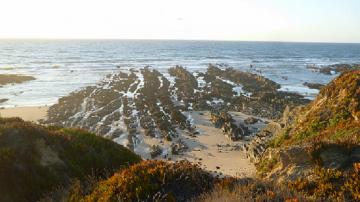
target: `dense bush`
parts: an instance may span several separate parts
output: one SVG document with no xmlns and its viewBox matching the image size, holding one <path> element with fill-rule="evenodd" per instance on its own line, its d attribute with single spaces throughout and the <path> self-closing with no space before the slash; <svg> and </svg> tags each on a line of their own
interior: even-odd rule
<svg viewBox="0 0 360 202">
<path fill-rule="evenodd" d="M 192 201 L 201 202 L 216 202 L 220 201 L 229 202 L 263 202 L 267 201 L 286 202 L 291 202 L 308 201 L 304 195 L 292 191 L 285 186 L 280 185 L 276 185 L 272 183 L 260 180 L 254 179 L 248 179 L 236 179 L 230 180 L 225 179 L 216 184 L 214 189 L 210 192 L 203 194 L 199 197 Z"/>
<path fill-rule="evenodd" d="M 359 155 L 360 137 L 360 71 L 356 70 L 343 73 L 322 89 L 316 99 L 310 104 L 302 108 L 297 109 L 295 113 L 291 115 L 295 117 L 293 121 L 282 130 L 268 145 L 272 149 L 268 149 L 268 153 L 264 154 L 257 165 L 258 171 L 277 182 L 283 179 L 290 181 L 296 176 L 297 180 L 290 182 L 288 187 L 293 190 L 304 194 L 311 199 L 323 201 L 360 201 L 360 163 Z M 304 156 L 300 155 L 295 151 L 304 151 Z"/>
<path fill-rule="evenodd" d="M 185 201 L 202 193 L 209 190 L 212 186 L 214 179 L 211 175 L 201 169 L 197 166 L 185 161 L 173 163 L 161 161 L 149 160 L 151 161 L 145 161 L 118 172 L 108 179 L 99 183 L 92 193 L 84 197 L 82 201 L 100 201 L 104 202 L 121 200 L 126 201 Z M 74 198 L 79 198 L 77 197 L 71 196 Z"/>
<path fill-rule="evenodd" d="M 44 195 L 60 187 L 68 186 L 73 178 L 83 179 L 90 175 L 102 176 L 107 172 L 111 172 L 118 169 L 140 161 L 140 158 L 127 149 L 111 141 L 79 129 L 65 129 L 54 127 L 48 128 L 23 121 L 17 118 L 12 118 L 8 119 L 0 118 L 0 191 L 1 201 L 35 201 L 39 199 Z"/>
<path fill-rule="evenodd" d="M 334 169 L 326 169 L 319 167 L 313 169 L 311 178 L 300 178 L 293 182 L 289 183 L 290 187 L 294 190 L 305 193 L 310 197 L 325 201 L 331 200 L 336 201 L 360 201 L 360 163 L 355 163 L 350 171 L 342 172 L 338 170 Z"/>
<path fill-rule="evenodd" d="M 320 93 L 314 101 L 299 112 L 298 113 L 297 120 L 272 142 L 274 146 L 300 144 L 312 142 L 315 143 L 323 142 L 360 144 L 360 70 L 356 70 L 354 71 L 346 72 L 342 74 L 325 87 L 321 89 Z"/>
</svg>

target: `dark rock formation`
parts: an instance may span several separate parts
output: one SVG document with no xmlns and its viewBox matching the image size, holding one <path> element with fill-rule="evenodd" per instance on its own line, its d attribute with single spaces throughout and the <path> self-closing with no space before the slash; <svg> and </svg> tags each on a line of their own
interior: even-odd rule
<svg viewBox="0 0 360 202">
<path fill-rule="evenodd" d="M 263 129 L 259 132 L 255 134 L 251 141 L 247 144 L 244 145 L 244 149 L 246 152 L 247 156 L 251 161 L 255 163 L 258 162 L 268 147 L 270 142 L 273 138 L 281 129 L 280 125 L 274 122 L 270 123 Z"/>
<path fill-rule="evenodd" d="M 333 65 L 326 66 L 322 67 L 318 67 L 313 65 L 312 66 L 308 66 L 307 68 L 312 70 L 315 71 L 325 74 L 329 75 L 346 72 L 346 71 L 359 70 L 360 68 L 360 64 L 335 64 Z"/>
<path fill-rule="evenodd" d="M 227 137 L 233 141 L 236 141 L 241 139 L 245 136 L 251 135 L 250 134 L 250 132 L 247 127 L 241 124 L 237 125 L 230 114 L 226 112 L 222 111 L 223 112 L 212 112 L 211 115 L 211 121 L 214 125 L 217 128 L 221 128 L 223 132 Z"/>
<path fill-rule="evenodd" d="M 181 139 L 180 139 L 176 142 L 172 143 L 170 147 L 171 149 L 171 154 L 176 155 L 178 155 L 184 152 L 188 149 L 188 146 L 184 143 L 186 142 L 181 141 Z"/>
<path fill-rule="evenodd" d="M 66 97 L 60 99 L 58 104 L 50 107 L 48 114 L 48 119 L 46 123 L 54 125 L 85 128 L 103 136 L 118 137 L 122 134 L 128 135 L 129 144 L 127 146 L 132 149 L 137 142 L 136 137 L 139 133 L 139 126 L 143 128 L 146 135 L 153 137 L 160 136 L 167 140 L 177 136 L 175 128 L 177 126 L 184 129 L 186 128 L 186 118 L 174 104 L 170 96 L 169 87 L 169 81 L 157 71 L 146 68 L 140 72 L 132 71 L 128 73 L 122 72 L 114 75 L 110 75 L 102 82 L 98 85 L 88 87 L 73 93 Z"/>
<path fill-rule="evenodd" d="M 210 84 L 203 91 L 211 93 L 207 94 L 203 94 L 196 99 L 201 104 L 199 109 L 195 108 L 199 105 L 194 105 L 195 110 L 203 110 L 204 103 L 202 99 L 210 100 L 213 97 L 221 98 L 224 102 L 221 108 L 217 105 L 215 109 L 222 109 L 230 111 L 240 111 L 252 115 L 274 119 L 280 118 L 282 112 L 286 106 L 294 107 L 309 103 L 309 101 L 299 94 L 284 92 L 279 92 L 280 85 L 262 76 L 250 73 L 238 71 L 231 68 L 227 68 L 223 70 L 218 66 L 210 64 L 206 72 L 203 76 L 205 81 Z M 231 91 L 233 87 L 242 88 L 243 91 L 240 96 L 236 95 Z M 228 105 L 225 103 L 231 103 Z"/>
<path fill-rule="evenodd" d="M 201 110 L 213 110 L 238 111 L 257 116 L 271 118 L 279 118 L 286 106 L 294 107 L 309 102 L 298 94 L 282 92 L 278 92 L 279 85 L 272 81 L 261 76 L 239 71 L 229 68 L 222 70 L 223 66 L 209 65 L 207 72 L 198 72 L 190 73 L 185 68 L 178 66 L 169 69 L 170 77 L 166 78 L 163 74 L 156 70 L 146 67 L 139 70 L 123 70 L 115 74 L 111 74 L 96 85 L 87 87 L 74 92 L 67 96 L 60 99 L 58 104 L 51 106 L 48 112 L 48 120 L 44 123 L 52 125 L 83 128 L 100 135 L 126 143 L 128 148 L 133 149 L 139 142 L 142 135 L 171 141 L 178 137 L 177 129 L 186 130 L 193 136 L 196 131 L 184 115 L 182 111 Z M 233 140 L 238 140 L 250 134 L 249 129 L 223 117 L 224 121 L 220 126 L 228 137 Z"/>
<path fill-rule="evenodd" d="M 8 101 L 10 99 L 5 98 L 1 98 L 3 99 L 0 99 L 0 103 L 3 103 Z"/>
<path fill-rule="evenodd" d="M 259 120 L 259 119 L 252 117 L 250 117 L 246 119 L 245 118 L 244 123 L 249 125 L 250 124 L 254 124 L 258 122 Z"/>
<path fill-rule="evenodd" d="M 154 158 L 162 154 L 162 150 L 160 146 L 158 145 L 152 145 L 150 153 L 151 158 Z"/>
<path fill-rule="evenodd" d="M 21 75 L 11 74 L 0 74 L 0 86 L 10 84 L 17 84 L 22 83 L 28 81 L 35 80 L 36 78 L 32 76 Z"/>
<path fill-rule="evenodd" d="M 303 83 L 303 85 L 309 87 L 311 89 L 316 89 L 320 90 L 321 88 L 325 86 L 325 85 L 317 83 L 310 83 L 307 82 Z"/>
</svg>

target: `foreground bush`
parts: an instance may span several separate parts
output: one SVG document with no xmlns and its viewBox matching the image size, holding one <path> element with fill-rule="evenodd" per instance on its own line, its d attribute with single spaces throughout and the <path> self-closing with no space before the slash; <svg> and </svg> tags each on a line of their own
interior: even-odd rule
<svg viewBox="0 0 360 202">
<path fill-rule="evenodd" d="M 319 167 L 313 170 L 311 178 L 300 178 L 293 182 L 289 183 L 289 187 L 299 192 L 302 192 L 313 198 L 324 201 L 330 201 L 328 200 L 339 201 L 360 201 L 360 163 L 355 163 L 353 169 L 344 172 L 334 169 L 326 169 Z"/>
<path fill-rule="evenodd" d="M 216 184 L 215 188 L 211 192 L 203 194 L 199 197 L 193 200 L 193 202 L 244 202 L 265 202 L 267 201 L 290 202 L 307 201 L 308 199 L 300 194 L 290 190 L 286 186 L 281 186 L 255 179 L 244 179 L 232 180 L 228 181 L 225 179 Z"/>
<path fill-rule="evenodd" d="M 106 202 L 111 201 L 186 201 L 202 193 L 211 189 L 214 179 L 211 175 L 201 169 L 197 166 L 186 161 L 182 161 L 175 163 L 151 160 L 141 162 L 119 172 L 107 180 L 100 182 L 93 192 L 82 199 L 82 201 Z M 73 196 L 71 198 L 79 198 Z"/>
<path fill-rule="evenodd" d="M 76 129 L 48 128 L 28 122 L 25 122 L 18 118 L 12 118 L 8 119 L 0 118 L 0 201 L 34 201 L 38 200 L 46 194 L 60 187 L 64 187 L 70 184 L 73 178 L 77 178 L 81 180 L 86 178 L 90 175 L 102 177 L 106 172 L 111 172 L 118 169 L 140 161 L 139 157 L 127 149 L 113 142 L 82 130 Z"/>
</svg>

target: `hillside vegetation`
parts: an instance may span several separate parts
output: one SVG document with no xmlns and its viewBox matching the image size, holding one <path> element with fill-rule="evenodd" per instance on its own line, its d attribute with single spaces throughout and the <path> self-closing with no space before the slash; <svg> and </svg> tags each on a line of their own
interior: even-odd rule
<svg viewBox="0 0 360 202">
<path fill-rule="evenodd" d="M 332 82 L 322 89 L 316 99 L 310 104 L 298 112 L 298 116 L 294 124 L 288 127 L 282 136 L 278 137 L 283 141 L 278 141 L 278 145 L 283 145 L 306 144 L 310 142 L 342 143 L 351 144 L 360 144 L 360 70 L 357 70 L 344 73 L 332 81 Z"/>
<path fill-rule="evenodd" d="M 260 175 L 268 179 L 287 184 L 290 187 L 297 191 L 305 193 L 311 198 L 319 200 L 342 201 L 353 201 L 360 200 L 360 103 L 360 70 L 346 71 L 322 89 L 316 99 L 308 105 L 294 110 L 292 114 L 288 117 L 286 127 L 276 134 L 273 140 L 269 143 L 266 151 L 257 163 L 257 168 Z"/>
<path fill-rule="evenodd" d="M 85 196 L 80 196 L 77 192 L 70 197 L 73 201 L 94 202 L 128 201 L 186 201 L 212 188 L 215 180 L 209 173 L 186 161 L 182 161 L 173 163 L 162 161 L 150 160 L 148 161 L 143 161 L 128 168 L 115 173 L 112 177 L 99 183 L 91 193 Z"/>
<path fill-rule="evenodd" d="M 236 179 L 232 178 L 218 179 L 198 167 L 186 161 L 170 162 L 152 160 L 144 161 L 127 149 L 110 141 L 80 129 L 67 129 L 56 127 L 46 127 L 25 122 L 18 118 L 0 119 L 0 189 L 1 201 L 35 201 L 57 188 L 72 185 L 68 192 L 62 197 L 71 202 L 145 201 L 295 201 L 360 201 L 360 69 L 343 73 L 322 89 L 316 99 L 307 106 L 295 108 L 292 112 L 286 112 L 281 124 L 277 124 L 273 131 L 268 127 L 259 133 L 269 137 L 264 139 L 268 140 L 255 164 L 262 179 Z M 86 178 L 90 175 L 96 176 L 99 180 L 87 185 Z"/>
<path fill-rule="evenodd" d="M 71 183 L 72 179 L 76 178 L 82 180 L 91 175 L 101 177 L 118 169 L 140 161 L 139 157 L 127 149 L 111 141 L 79 129 L 66 129 L 53 127 L 49 128 L 23 121 L 18 118 L 0 118 L 0 191 L 1 201 L 36 201 L 58 188 L 65 187 Z"/>
</svg>

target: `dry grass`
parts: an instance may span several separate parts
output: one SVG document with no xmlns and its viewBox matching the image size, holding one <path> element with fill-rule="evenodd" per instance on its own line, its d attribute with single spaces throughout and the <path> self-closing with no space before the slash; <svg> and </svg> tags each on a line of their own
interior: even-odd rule
<svg viewBox="0 0 360 202">
<path fill-rule="evenodd" d="M 241 179 L 243 180 L 238 180 L 229 185 L 229 184 L 225 186 L 221 183 L 217 184 L 211 192 L 204 194 L 197 198 L 192 200 L 199 202 L 240 202 L 255 202 L 278 201 L 290 202 L 295 201 L 306 201 L 311 200 L 304 196 L 288 189 L 287 187 L 283 186 L 279 186 L 271 183 L 253 179 Z"/>
<path fill-rule="evenodd" d="M 209 174 L 198 167 L 186 161 L 182 161 L 173 163 L 152 160 L 150 161 L 143 161 L 128 168 L 120 171 L 108 179 L 101 182 L 98 185 L 92 192 L 80 200 L 85 202 L 98 201 L 106 202 L 123 200 L 126 201 L 185 201 L 206 191 L 210 190 L 215 179 Z M 75 194 L 70 197 L 77 198 L 82 198 Z"/>
</svg>

